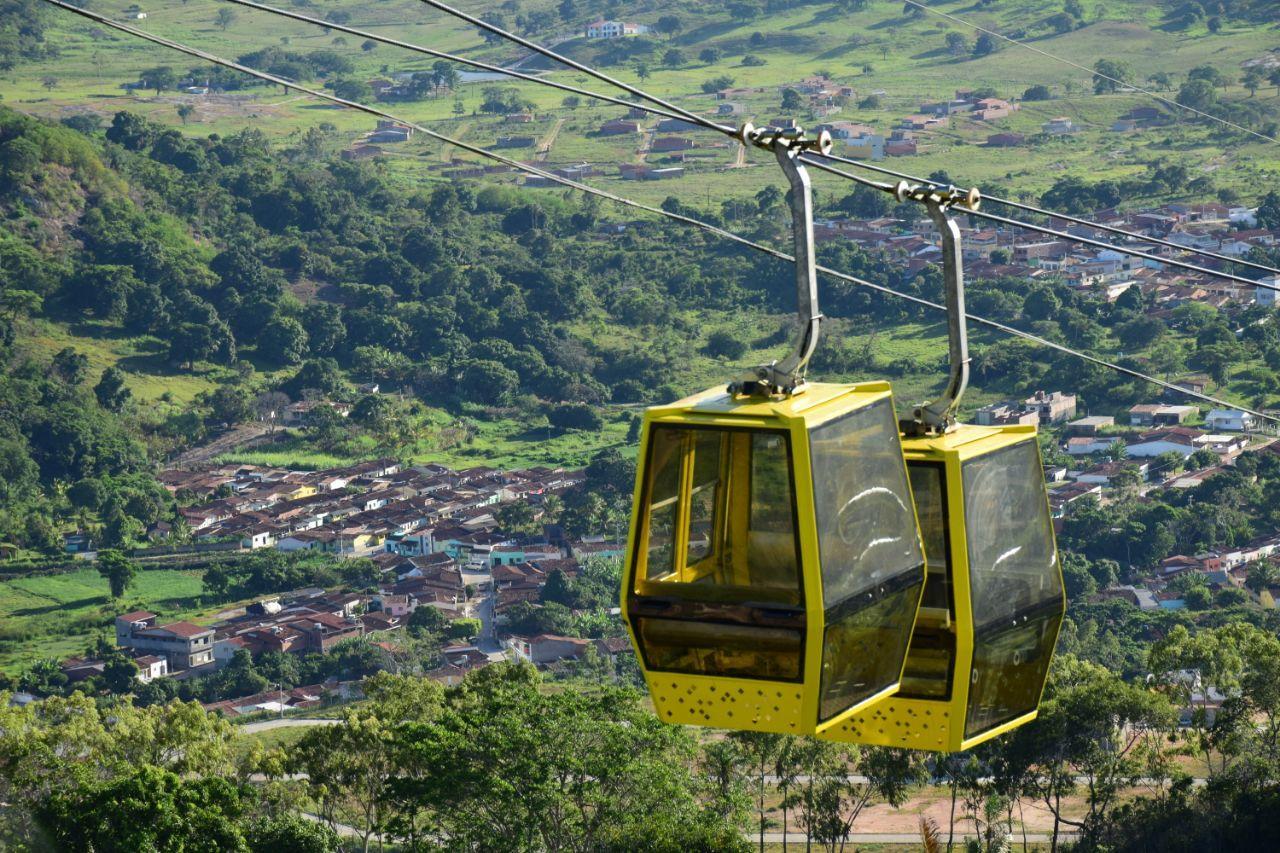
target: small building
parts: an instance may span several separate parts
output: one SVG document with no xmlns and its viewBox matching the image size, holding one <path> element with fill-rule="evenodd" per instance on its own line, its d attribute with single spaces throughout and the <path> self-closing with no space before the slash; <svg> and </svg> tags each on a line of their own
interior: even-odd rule
<svg viewBox="0 0 1280 853">
<path fill-rule="evenodd" d="M 1068 434 L 1074 436 L 1096 436 L 1102 428 L 1114 426 L 1116 418 L 1109 416 L 1088 416 L 1069 422 L 1066 427 Z"/>
<path fill-rule="evenodd" d="M 1210 430 L 1232 432 L 1244 432 L 1253 430 L 1257 428 L 1257 419 L 1251 414 L 1238 410 L 1213 409 L 1206 415 L 1205 424 Z"/>
<path fill-rule="evenodd" d="M 1107 452 L 1120 440 L 1116 437 L 1106 436 L 1078 436 L 1068 438 L 1064 450 L 1071 456 L 1081 456 Z"/>
<path fill-rule="evenodd" d="M 686 137 L 661 137 L 653 140 L 651 147 L 651 151 L 657 153 L 688 150 L 696 147 L 696 143 L 693 139 Z"/>
<path fill-rule="evenodd" d="M 612 39 L 629 37 L 643 34 L 649 32 L 649 26 L 630 22 L 616 21 L 608 21 L 601 19 L 590 23 L 586 26 L 584 31 L 587 38 L 592 39 Z"/>
<path fill-rule="evenodd" d="M 1048 135 L 1065 135 L 1074 133 L 1076 129 L 1074 123 L 1070 118 L 1064 117 L 1056 117 L 1042 124 L 1041 128 L 1042 132 Z"/>
<path fill-rule="evenodd" d="M 1017 147 L 1025 144 L 1025 136 L 1021 134 L 1009 132 L 1003 132 L 988 136 L 986 142 L 987 147 Z"/>
<path fill-rule="evenodd" d="M 607 136 L 637 134 L 641 132 L 641 126 L 639 122 L 627 119 L 616 119 L 605 122 L 601 125 L 598 131 L 598 135 Z"/>
<path fill-rule="evenodd" d="M 494 147 L 499 149 L 508 148 L 522 148 L 533 147 L 536 143 L 536 139 L 531 136 L 499 136 L 496 140 Z"/>
<path fill-rule="evenodd" d="M 1057 391 L 1051 392 L 1037 391 L 1030 397 L 1023 401 L 1024 407 L 1037 411 L 1042 425 L 1061 423 L 1075 416 L 1077 405 L 1077 399 L 1075 395 Z"/>
<path fill-rule="evenodd" d="M 1040 421 L 1040 415 L 1038 411 L 1012 402 L 1003 402 L 986 405 L 980 408 L 975 413 L 975 423 L 986 426 L 1003 425 L 1038 425 Z"/>
</svg>

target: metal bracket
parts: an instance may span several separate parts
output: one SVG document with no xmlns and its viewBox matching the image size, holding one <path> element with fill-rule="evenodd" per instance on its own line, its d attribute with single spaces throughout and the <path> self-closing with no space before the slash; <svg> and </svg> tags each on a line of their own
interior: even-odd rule
<svg viewBox="0 0 1280 853">
<path fill-rule="evenodd" d="M 948 211 L 955 205 L 975 211 L 982 200 L 978 189 L 962 190 L 952 187 L 928 187 L 912 186 L 902 181 L 894 191 L 900 201 L 917 200 L 924 204 L 941 237 L 946 308 L 948 317 L 949 377 L 944 391 L 936 400 L 916 407 L 911 418 L 899 422 L 903 433 L 914 436 L 948 432 L 956 426 L 955 413 L 968 384 L 970 365 L 967 336 L 967 323 L 964 294 L 964 279 L 959 227 Z"/>
<path fill-rule="evenodd" d="M 813 229 L 813 208 L 811 182 L 806 170 L 798 158 L 806 152 L 815 151 L 825 154 L 831 150 L 831 137 L 825 130 L 815 139 L 806 138 L 801 128 L 755 128 L 748 122 L 739 129 L 739 141 L 772 151 L 791 184 L 790 200 L 796 273 L 797 309 L 801 328 L 794 350 L 782 360 L 750 369 L 733 381 L 728 389 L 731 394 L 786 396 L 803 392 L 807 365 L 816 347 L 822 315 L 819 311 Z"/>
</svg>

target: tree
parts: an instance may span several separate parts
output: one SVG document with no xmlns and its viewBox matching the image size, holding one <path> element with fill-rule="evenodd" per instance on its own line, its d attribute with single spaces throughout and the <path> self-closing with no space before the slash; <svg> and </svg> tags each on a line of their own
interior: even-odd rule
<svg viewBox="0 0 1280 853">
<path fill-rule="evenodd" d="M 1106 668 L 1061 654 L 1056 657 L 1036 723 L 1014 731 L 1001 752 L 1016 776 L 1024 781 L 1026 792 L 1042 801 L 1054 817 L 1052 847 L 1056 849 L 1062 824 L 1074 827 L 1088 838 L 1104 826 L 1108 816 L 1119 804 L 1122 793 L 1140 779 L 1168 773 L 1162 763 L 1162 740 L 1175 724 L 1175 714 L 1169 701 L 1140 684 L 1128 684 Z M 1062 802 L 1076 790 L 1079 778 L 1085 790 L 1086 813 L 1083 818 L 1068 817 Z"/>
<path fill-rule="evenodd" d="M 719 61 L 722 55 L 721 51 L 717 48 L 709 47 L 701 50 L 698 55 L 700 61 L 706 65 L 714 65 Z M 1280 89 L 1280 83 L 1276 86 Z"/>
<path fill-rule="evenodd" d="M 59 80 L 57 77 L 50 75 L 46 75 L 41 78 L 42 84 L 47 91 L 51 91 L 58 86 Z"/>
<path fill-rule="evenodd" d="M 1280 194 L 1275 190 L 1269 190 L 1259 203 L 1256 214 L 1258 227 L 1270 230 L 1280 230 Z"/>
<path fill-rule="evenodd" d="M 569 95 L 562 99 L 562 106 L 572 111 L 575 110 L 581 106 L 581 98 L 575 95 Z"/>
<path fill-rule="evenodd" d="M 1093 82 L 1095 94 L 1102 94 L 1116 92 L 1126 82 L 1131 71 L 1127 63 L 1118 60 L 1102 59 L 1095 62 Z"/>
<path fill-rule="evenodd" d="M 173 88 L 177 82 L 177 77 L 173 69 L 169 66 L 160 66 L 145 70 L 139 78 L 146 83 L 147 88 L 154 89 L 158 97 L 164 90 Z"/>
<path fill-rule="evenodd" d="M 997 42 L 992 36 L 985 32 L 979 34 L 975 41 L 972 54 L 976 57 L 980 57 L 989 55 L 995 51 L 997 47 Z"/>
<path fill-rule="evenodd" d="M 956 57 L 964 56 L 970 52 L 970 46 L 967 38 L 960 33 L 952 31 L 947 33 L 945 40 L 948 53 Z"/>
<path fill-rule="evenodd" d="M 352 78 L 346 78 L 334 81 L 331 87 L 335 96 L 349 101 L 366 102 L 373 99 L 373 91 L 366 81 Z"/>
<path fill-rule="evenodd" d="M 94 394 L 100 406 L 112 412 L 120 412 L 131 396 L 130 390 L 126 387 L 123 372 L 114 365 L 104 370 L 98 382 L 94 387 Z"/>
<path fill-rule="evenodd" d="M 683 29 L 683 22 L 677 15 L 664 15 L 659 17 L 654 26 L 655 31 L 672 38 Z"/>
<path fill-rule="evenodd" d="M 1184 83 L 1180 89 L 1176 98 L 1177 103 L 1200 111 L 1205 111 L 1211 109 L 1217 101 L 1217 93 L 1212 83 L 1202 79 L 1192 79 Z"/>
<path fill-rule="evenodd" d="M 235 11 L 225 7 L 219 9 L 215 17 L 215 22 L 224 32 L 239 18 Z"/>
<path fill-rule="evenodd" d="M 516 372 L 495 361 L 487 360 L 478 360 L 470 363 L 463 371 L 462 382 L 468 396 L 477 402 L 488 405 L 504 405 L 509 401 L 519 388 L 520 377 Z"/>
<path fill-rule="evenodd" d="M 792 112 L 800 110 L 803 106 L 804 102 L 799 92 L 794 89 L 788 87 L 783 89 L 781 97 L 781 110 Z"/>
<path fill-rule="evenodd" d="M 118 550 L 104 550 L 99 552 L 96 557 L 96 562 L 99 575 L 108 581 L 110 594 L 113 599 L 117 599 L 123 596 L 125 592 L 135 579 L 138 572 L 138 565 Z"/>
<path fill-rule="evenodd" d="M 77 386 L 85 381 L 89 364 L 87 356 L 69 347 L 64 347 L 55 354 L 50 365 L 54 375 L 69 386 Z"/>
<path fill-rule="evenodd" d="M 258 344 L 259 354 L 264 358 L 275 364 L 291 365 L 301 363 L 307 355 L 307 334 L 300 322 L 292 317 L 278 317 L 266 325 L 261 334 Z"/>
<path fill-rule="evenodd" d="M 183 124 L 187 124 L 189 118 L 195 113 L 195 109 L 193 105 L 184 103 L 185 104 L 179 104 L 176 108 L 176 112 Z"/>
<path fill-rule="evenodd" d="M 648 79 L 651 75 L 650 69 L 646 63 L 641 62 L 636 65 L 634 69 L 634 72 L 639 80 L 643 81 Z"/>
<path fill-rule="evenodd" d="M 1242 85 L 1249 90 L 1251 98 L 1255 96 L 1257 89 L 1261 87 L 1266 80 L 1266 73 L 1262 67 L 1258 66 L 1252 66 L 1246 71 L 1241 80 Z"/>
<path fill-rule="evenodd" d="M 1052 99 L 1052 94 L 1048 86 L 1036 84 L 1026 89 L 1023 94 L 1023 101 L 1045 101 Z"/>
</svg>

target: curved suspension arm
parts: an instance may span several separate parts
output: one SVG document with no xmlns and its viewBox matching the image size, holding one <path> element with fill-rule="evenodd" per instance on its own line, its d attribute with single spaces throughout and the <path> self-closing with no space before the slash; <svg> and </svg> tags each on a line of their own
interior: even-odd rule
<svg viewBox="0 0 1280 853">
<path fill-rule="evenodd" d="M 815 148 L 820 151 L 830 147 L 829 136 L 824 132 L 815 140 L 806 140 L 798 129 L 791 132 L 775 132 L 771 129 L 762 129 L 757 136 L 748 124 L 742 134 L 757 144 L 771 148 L 790 183 L 789 203 L 792 220 L 798 317 L 800 325 L 799 335 L 792 352 L 779 361 L 753 368 L 729 386 L 732 393 L 763 393 L 773 395 L 791 395 L 803 390 L 808 364 L 817 345 L 822 317 L 818 307 L 817 277 L 813 230 L 813 206 L 811 180 L 799 157 L 805 152 Z M 773 134 L 762 139 L 763 134 Z"/>
<path fill-rule="evenodd" d="M 915 408 L 912 421 L 904 424 L 908 432 L 917 433 L 931 431 L 946 432 L 956 424 L 955 413 L 968 384 L 970 368 L 966 318 L 963 265 L 959 226 L 949 214 L 947 200 L 935 194 L 928 194 L 921 199 L 941 237 L 945 298 L 948 319 L 949 373 L 947 384 L 938 399 Z M 970 206 L 977 207 L 977 196 L 975 191 L 970 197 Z"/>
</svg>

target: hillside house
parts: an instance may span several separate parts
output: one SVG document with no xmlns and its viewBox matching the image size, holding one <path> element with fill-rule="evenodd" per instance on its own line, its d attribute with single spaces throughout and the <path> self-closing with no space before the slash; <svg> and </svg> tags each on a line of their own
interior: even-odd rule
<svg viewBox="0 0 1280 853">
<path fill-rule="evenodd" d="M 1076 436 L 1067 439 L 1064 449 L 1067 454 L 1074 456 L 1082 456 L 1108 452 L 1120 439 L 1113 436 Z"/>
<path fill-rule="evenodd" d="M 1205 416 L 1205 424 L 1209 429 L 1230 432 L 1244 432 L 1256 429 L 1258 424 L 1254 416 L 1242 411 L 1234 410 L 1213 409 Z"/>
<path fill-rule="evenodd" d="M 1076 130 L 1074 123 L 1070 118 L 1064 117 L 1056 117 L 1042 124 L 1041 128 L 1042 132 L 1048 135 L 1066 135 L 1074 133 Z"/>
<path fill-rule="evenodd" d="M 1027 408 L 1038 412 L 1041 424 L 1046 425 L 1064 422 L 1075 416 L 1077 405 L 1077 396 L 1057 391 L 1052 392 L 1036 391 L 1032 396 L 1023 401 L 1023 405 Z"/>
<path fill-rule="evenodd" d="M 607 21 L 602 19 L 588 23 L 584 30 L 585 36 L 590 39 L 614 39 L 635 36 L 647 33 L 650 28 L 646 25 L 631 22 L 617 21 Z"/>
<path fill-rule="evenodd" d="M 1102 428 L 1115 425 L 1115 418 L 1110 416 L 1087 416 L 1067 423 L 1067 434 L 1074 436 L 1096 436 Z"/>
<path fill-rule="evenodd" d="M 1003 132 L 988 136 L 986 142 L 987 147 L 1016 147 L 1025 144 L 1025 136 L 1021 134 L 1009 132 Z"/>
<path fill-rule="evenodd" d="M 634 120 L 624 119 L 617 119 L 604 122 L 597 131 L 600 136 L 611 136 L 637 134 L 641 132 L 641 127 L 640 123 Z"/>
<path fill-rule="evenodd" d="M 157 626 L 157 615 L 146 611 L 135 611 L 118 616 L 115 621 L 116 641 L 118 646 L 143 654 L 152 654 L 165 657 L 169 671 L 181 671 L 213 663 L 213 629 L 182 621 Z"/>
<path fill-rule="evenodd" d="M 689 150 L 695 148 L 696 144 L 693 139 L 686 137 L 660 137 L 654 139 L 651 145 L 651 151 L 658 153 Z"/>
<path fill-rule="evenodd" d="M 1037 410 L 1027 408 L 1019 404 L 1011 402 L 989 404 L 980 408 L 975 413 L 975 422 L 979 425 L 1038 425 L 1040 421 L 1040 416 Z"/>
</svg>

